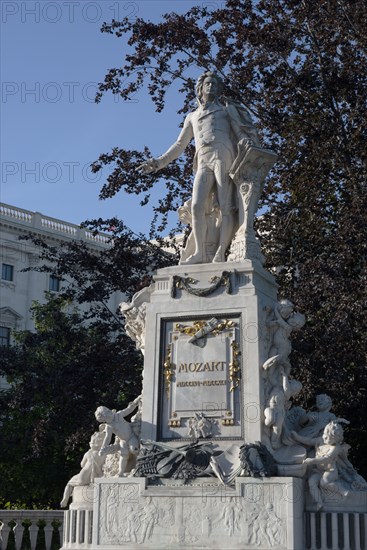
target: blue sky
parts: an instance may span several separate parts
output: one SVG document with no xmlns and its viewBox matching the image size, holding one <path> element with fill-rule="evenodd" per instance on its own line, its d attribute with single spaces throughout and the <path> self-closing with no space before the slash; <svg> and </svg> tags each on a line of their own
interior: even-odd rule
<svg viewBox="0 0 367 550">
<path fill-rule="evenodd" d="M 181 12 L 201 3 L 193 0 L 139 0 L 134 2 L 122 0 L 68 0 L 1 0 L 1 178 L 0 201 L 74 223 L 93 218 L 118 216 L 136 232 L 147 232 L 152 209 L 139 207 L 139 198 L 121 192 L 111 199 L 99 201 L 98 194 L 107 174 L 92 175 L 88 165 L 103 152 L 108 152 L 113 146 L 141 149 L 147 144 L 155 155 L 161 154 L 177 137 L 180 120 L 176 112 L 182 100 L 173 89 L 169 91 L 167 107 L 162 114 L 155 113 L 153 104 L 144 92 L 137 95 L 134 103 L 126 103 L 108 93 L 99 105 L 94 103 L 96 84 L 101 81 L 109 68 L 121 65 L 127 50 L 123 39 L 100 33 L 101 24 L 114 18 L 121 19 L 125 15 L 158 21 L 161 14 L 172 11 Z M 201 2 L 207 5 L 220 6 L 215 2 Z"/>
</svg>

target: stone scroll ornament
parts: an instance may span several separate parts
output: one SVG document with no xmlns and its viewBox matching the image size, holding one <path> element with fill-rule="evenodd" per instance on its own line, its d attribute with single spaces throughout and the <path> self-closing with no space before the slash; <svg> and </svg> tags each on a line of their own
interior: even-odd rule
<svg viewBox="0 0 367 550">
<path fill-rule="evenodd" d="M 210 462 L 213 472 L 220 480 L 225 485 L 234 485 L 236 477 L 271 477 L 277 474 L 277 466 L 272 455 L 266 447 L 259 442 L 249 444 L 245 444 L 241 446 L 234 444 L 227 449 L 221 454 L 211 457 Z"/>
<path fill-rule="evenodd" d="M 259 244 L 253 228 L 253 220 L 266 176 L 278 157 L 273 151 L 262 148 L 257 132 L 249 111 L 243 104 L 224 96 L 224 83 L 218 74 L 207 71 L 199 77 L 196 84 L 196 92 L 198 107 L 186 117 L 182 130 L 176 142 L 162 155 L 145 161 L 138 169 L 144 175 L 161 170 L 180 156 L 194 138 L 196 151 L 193 168 L 195 173 L 192 198 L 181 207 L 178 212 L 180 220 L 191 227 L 191 231 L 181 255 L 180 264 L 201 264 L 210 262 L 219 263 L 229 260 L 238 261 L 244 259 L 262 260 Z M 230 246 L 230 255 L 227 260 L 226 254 Z"/>
<path fill-rule="evenodd" d="M 190 285 L 196 284 L 198 281 L 190 277 L 173 276 L 171 294 L 172 298 L 176 298 L 178 289 L 184 290 L 193 295 L 201 297 L 209 296 L 222 286 L 224 287 L 227 294 L 232 294 L 231 273 L 228 271 L 223 271 L 221 276 L 215 276 L 210 279 L 212 286 L 204 288 L 196 288 Z"/>
</svg>

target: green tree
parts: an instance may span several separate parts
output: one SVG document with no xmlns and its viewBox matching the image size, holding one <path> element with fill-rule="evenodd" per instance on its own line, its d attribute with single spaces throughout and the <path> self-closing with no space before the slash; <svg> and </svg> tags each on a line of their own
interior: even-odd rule
<svg viewBox="0 0 367 550">
<path fill-rule="evenodd" d="M 30 507 L 45 506 L 58 507 L 66 481 L 78 471 L 81 458 L 88 447 L 89 436 L 98 428 L 93 414 L 98 405 L 103 404 L 111 408 L 122 406 L 139 394 L 141 377 L 141 356 L 134 348 L 134 343 L 121 332 L 112 336 L 110 323 L 101 321 L 88 325 L 74 307 L 62 299 L 51 297 L 46 305 L 35 304 L 32 309 L 37 332 L 33 333 L 26 331 L 18 333 L 16 346 L 1 350 L 0 371 L 11 384 L 10 389 L 0 394 L 0 437 L 1 445 L 0 476 L 1 480 L 0 509 L 10 504 Z"/>
<path fill-rule="evenodd" d="M 0 443 L 2 451 L 0 458 L 0 508 L 9 505 L 32 507 L 57 507 L 67 480 L 78 471 L 81 458 L 88 447 L 90 436 L 97 427 L 94 415 L 95 408 L 102 404 L 111 408 L 122 408 L 141 392 L 142 355 L 124 332 L 124 321 L 120 313 L 109 308 L 109 298 L 118 290 L 128 299 L 151 281 L 151 271 L 172 263 L 172 254 L 163 253 L 159 245 L 144 241 L 142 236 L 133 234 L 122 222 L 114 219 L 107 222 L 99 220 L 89 222 L 89 228 L 108 230 L 111 235 L 110 245 L 98 252 L 81 241 L 65 242 L 54 248 L 38 237 L 28 236 L 41 250 L 41 260 L 37 269 L 44 272 L 50 272 L 64 280 L 58 296 L 49 294 L 46 304 L 35 303 L 32 309 L 36 332 L 23 331 L 16 335 L 16 345 L 3 349 L 0 358 L 0 376 L 5 376 L 12 386 L 0 394 Z"/>
</svg>

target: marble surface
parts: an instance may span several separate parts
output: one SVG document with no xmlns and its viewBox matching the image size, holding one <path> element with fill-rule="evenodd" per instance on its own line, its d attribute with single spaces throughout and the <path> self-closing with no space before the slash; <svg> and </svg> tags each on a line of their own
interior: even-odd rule
<svg viewBox="0 0 367 550">
<path fill-rule="evenodd" d="M 260 367 L 265 360 L 267 351 L 266 334 L 266 308 L 274 305 L 277 288 L 273 278 L 258 262 L 245 261 L 232 263 L 228 271 L 228 263 L 216 264 L 191 265 L 189 275 L 183 265 L 160 269 L 154 277 L 154 282 L 146 309 L 145 356 L 143 384 L 142 438 L 155 441 L 169 440 L 178 445 L 187 437 L 189 419 L 196 413 L 203 413 L 213 421 L 213 431 L 211 439 L 215 440 L 219 449 L 224 450 L 234 442 L 256 441 L 261 440 L 262 380 Z M 199 321 L 207 327 L 212 321 L 215 328 L 195 341 L 190 341 L 197 332 L 195 326 Z M 192 290 L 209 291 L 207 295 L 195 295 Z M 224 282 L 217 287 L 215 278 L 220 279 L 225 272 Z"/>
<path fill-rule="evenodd" d="M 245 550 L 255 548 L 268 549 L 266 548 L 301 550 L 303 546 L 303 496 L 302 481 L 289 478 L 271 478 L 260 481 L 252 479 L 237 480 L 236 486 L 232 489 L 224 488 L 204 478 L 200 478 L 191 485 L 183 487 L 172 485 L 148 486 L 145 479 L 98 480 L 94 501 L 93 548 L 198 548 L 218 549 L 227 548 Z"/>
<path fill-rule="evenodd" d="M 179 216 L 182 222 L 189 224 L 192 230 L 186 246 L 181 255 L 181 264 L 203 264 L 209 262 L 224 263 L 226 251 L 231 244 L 230 260 L 235 261 L 247 258 L 263 261 L 259 243 L 253 228 L 253 220 L 265 178 L 277 157 L 273 151 L 262 149 L 257 132 L 247 108 L 242 104 L 223 97 L 223 81 L 217 73 L 207 72 L 199 77 L 196 86 L 198 108 L 186 117 L 182 130 L 175 143 L 161 156 L 145 161 L 138 169 L 145 175 L 162 169 L 182 154 L 191 141 L 195 139 L 194 180 L 192 198 L 179 209 Z"/>
</svg>

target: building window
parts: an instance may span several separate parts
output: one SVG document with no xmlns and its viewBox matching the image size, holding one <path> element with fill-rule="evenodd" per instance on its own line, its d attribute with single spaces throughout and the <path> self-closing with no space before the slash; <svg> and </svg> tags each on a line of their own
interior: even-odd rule
<svg viewBox="0 0 367 550">
<path fill-rule="evenodd" d="M 59 292 L 60 288 L 60 284 L 61 280 L 59 277 L 52 275 L 50 275 L 49 280 L 49 291 L 55 292 Z"/>
<path fill-rule="evenodd" d="M 13 281 L 14 275 L 14 266 L 12 265 L 3 263 L 2 266 L 2 280 L 9 281 Z"/>
<path fill-rule="evenodd" d="M 7 346 L 11 345 L 10 344 L 10 328 L 1 326 L 3 327 L 0 327 L 0 347 Z"/>
</svg>

